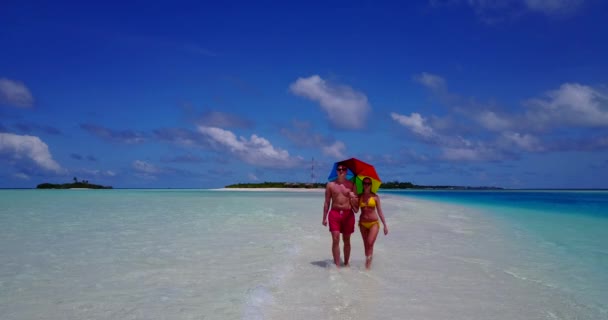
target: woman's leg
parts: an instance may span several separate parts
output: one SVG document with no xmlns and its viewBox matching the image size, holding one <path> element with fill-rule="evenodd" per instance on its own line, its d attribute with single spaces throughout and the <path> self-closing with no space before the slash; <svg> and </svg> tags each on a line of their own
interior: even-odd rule
<svg viewBox="0 0 608 320">
<path fill-rule="evenodd" d="M 361 231 L 361 237 L 363 240 L 363 246 L 365 253 L 366 257 L 367 255 L 367 235 L 369 232 L 369 230 L 363 226 L 361 225 L 359 225 L 359 231 Z"/>
<path fill-rule="evenodd" d="M 368 255 L 368 251 L 369 251 L 366 238 L 367 239 L 369 231 L 368 229 L 360 225 L 359 224 L 360 231 L 361 233 L 364 246 L 364 251 L 366 258 Z"/>
<path fill-rule="evenodd" d="M 375 243 L 379 230 L 379 223 L 378 223 L 376 224 L 375 224 L 368 230 L 367 235 L 364 241 L 366 244 L 366 268 L 369 269 L 371 268 L 371 264 L 372 260 L 374 243 Z"/>
</svg>

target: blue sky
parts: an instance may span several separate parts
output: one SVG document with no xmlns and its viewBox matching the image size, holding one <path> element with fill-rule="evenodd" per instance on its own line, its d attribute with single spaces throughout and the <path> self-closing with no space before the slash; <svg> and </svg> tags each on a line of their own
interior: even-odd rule
<svg viewBox="0 0 608 320">
<path fill-rule="evenodd" d="M 608 3 L 597 0 L 459 0 L 450 1 L 412 1 L 405 4 L 374 1 L 322 2 L 197 2 L 112 3 L 3 1 L 0 7 L 0 187 L 33 187 L 42 182 L 64 183 L 76 178 L 119 188 L 219 188 L 232 183 L 274 181 L 324 182 L 334 161 L 355 157 L 374 164 L 383 181 L 407 181 L 423 185 L 499 186 L 509 188 L 608 188 Z"/>
</svg>

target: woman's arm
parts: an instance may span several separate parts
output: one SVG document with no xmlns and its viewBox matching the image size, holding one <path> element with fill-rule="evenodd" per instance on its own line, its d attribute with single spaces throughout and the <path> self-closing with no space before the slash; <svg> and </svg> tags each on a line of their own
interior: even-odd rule
<svg viewBox="0 0 608 320">
<path fill-rule="evenodd" d="M 352 183 L 351 186 L 351 192 L 349 200 L 350 200 L 351 207 L 354 213 L 358 213 L 359 211 L 359 197 L 357 196 L 356 187 L 355 183 Z"/>
<path fill-rule="evenodd" d="M 377 195 L 375 196 L 376 200 L 376 208 L 381 221 L 384 227 L 384 234 L 387 235 L 388 233 L 388 227 L 386 223 L 384 215 L 382 210 L 381 205 L 380 197 Z"/>
<path fill-rule="evenodd" d="M 354 213 L 358 213 L 359 211 L 359 197 L 355 196 L 350 198 L 350 202 L 352 209 L 352 210 Z"/>
</svg>

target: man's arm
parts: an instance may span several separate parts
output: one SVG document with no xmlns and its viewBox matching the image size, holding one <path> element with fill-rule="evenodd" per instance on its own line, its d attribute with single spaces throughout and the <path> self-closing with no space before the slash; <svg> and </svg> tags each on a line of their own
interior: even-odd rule
<svg viewBox="0 0 608 320">
<path fill-rule="evenodd" d="M 331 182 L 328 182 L 326 186 L 325 195 L 324 207 L 323 212 L 323 218 L 322 223 L 325 227 L 327 224 L 327 217 L 330 203 L 331 199 Z"/>
</svg>

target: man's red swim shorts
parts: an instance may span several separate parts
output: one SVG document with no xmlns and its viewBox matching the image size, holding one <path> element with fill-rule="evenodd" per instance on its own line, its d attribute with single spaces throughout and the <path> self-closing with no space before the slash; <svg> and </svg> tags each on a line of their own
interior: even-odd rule
<svg viewBox="0 0 608 320">
<path fill-rule="evenodd" d="M 355 220 L 355 216 L 352 210 L 341 210 L 331 209 L 328 216 L 329 228 L 330 232 L 339 232 L 345 234 L 350 234 L 354 232 Z"/>
</svg>

